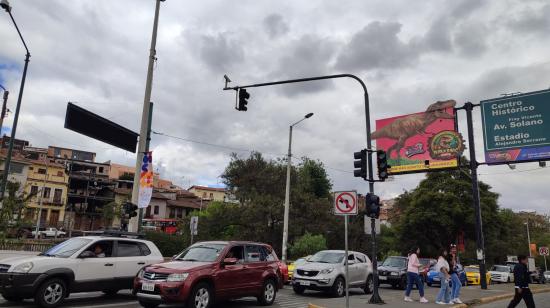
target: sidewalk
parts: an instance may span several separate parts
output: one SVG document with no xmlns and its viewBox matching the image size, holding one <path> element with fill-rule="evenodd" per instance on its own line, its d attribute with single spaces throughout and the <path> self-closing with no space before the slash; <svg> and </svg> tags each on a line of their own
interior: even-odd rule
<svg viewBox="0 0 550 308">
<path fill-rule="evenodd" d="M 513 284 L 497 284 L 490 285 L 488 290 L 481 290 L 479 286 L 469 286 L 461 288 L 461 300 L 465 303 L 469 304 L 493 301 L 504 298 L 511 297 L 514 288 Z M 403 291 L 382 287 L 380 290 L 380 294 L 385 303 L 384 307 L 442 307 L 435 304 L 435 298 L 440 288 L 430 287 L 425 288 L 426 294 L 426 298 L 430 301 L 427 305 L 419 303 L 419 298 L 418 291 L 414 289 L 411 297 L 416 301 L 411 303 L 403 301 Z M 309 298 L 309 303 L 313 304 L 312 307 L 333 308 L 341 308 L 345 307 L 345 298 L 330 298 L 322 293 L 310 292 L 303 294 Z M 362 308 L 370 306 L 377 306 L 367 304 L 371 296 L 365 294 L 358 289 L 352 289 L 350 293 L 350 308 Z M 539 292 L 541 291 L 550 292 L 550 285 L 536 285 L 531 285 L 532 292 Z M 467 305 L 442 306 L 445 307 L 467 307 Z"/>
</svg>

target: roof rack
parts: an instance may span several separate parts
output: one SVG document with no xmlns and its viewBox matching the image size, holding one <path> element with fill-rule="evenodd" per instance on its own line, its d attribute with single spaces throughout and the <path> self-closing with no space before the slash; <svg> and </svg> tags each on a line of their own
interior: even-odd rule
<svg viewBox="0 0 550 308">
<path fill-rule="evenodd" d="M 141 233 L 131 232 L 116 230 L 97 230 L 95 231 L 83 231 L 84 235 L 91 235 L 109 237 L 119 237 L 124 238 L 141 239 L 145 237 L 145 234 Z"/>
</svg>

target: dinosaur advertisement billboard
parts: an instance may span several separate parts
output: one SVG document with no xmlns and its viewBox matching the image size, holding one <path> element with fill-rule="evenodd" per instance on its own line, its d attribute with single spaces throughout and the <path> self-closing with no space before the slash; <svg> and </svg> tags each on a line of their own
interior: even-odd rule
<svg viewBox="0 0 550 308">
<path fill-rule="evenodd" d="M 428 171 L 438 169 L 456 168 L 458 164 L 458 158 L 464 149 L 464 141 L 462 137 L 456 130 L 454 107 L 457 103 L 453 100 L 435 102 L 429 106 L 426 111 L 418 113 L 377 120 L 376 125 L 376 131 L 371 134 L 372 139 L 376 140 L 376 149 L 387 151 L 390 175 Z"/>
</svg>

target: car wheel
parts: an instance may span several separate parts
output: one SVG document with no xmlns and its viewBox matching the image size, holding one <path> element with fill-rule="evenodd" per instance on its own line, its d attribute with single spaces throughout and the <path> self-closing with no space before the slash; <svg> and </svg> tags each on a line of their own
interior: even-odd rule
<svg viewBox="0 0 550 308">
<path fill-rule="evenodd" d="M 403 290 L 405 290 L 407 285 L 407 280 L 406 276 L 402 276 L 399 283 L 399 288 Z"/>
<path fill-rule="evenodd" d="M 5 300 L 11 302 L 19 302 L 23 301 L 23 298 L 18 297 L 16 296 L 2 295 Z"/>
<path fill-rule="evenodd" d="M 331 288 L 330 293 L 335 297 L 341 297 L 345 295 L 345 280 L 341 277 L 337 277 L 334 282 L 332 287 Z"/>
<path fill-rule="evenodd" d="M 366 281 L 365 288 L 364 287 L 364 292 L 367 294 L 372 294 L 374 291 L 374 284 L 373 277 L 370 275 L 369 275 Z"/>
<path fill-rule="evenodd" d="M 65 282 L 61 279 L 57 278 L 52 279 L 48 280 L 41 285 L 36 292 L 34 300 L 36 305 L 45 308 L 51 308 L 59 306 L 64 300 L 67 294 L 67 290 Z"/>
<path fill-rule="evenodd" d="M 107 296 L 115 296 L 117 294 L 119 290 L 115 289 L 111 290 L 103 290 L 102 292 Z"/>
<path fill-rule="evenodd" d="M 159 304 L 155 303 L 147 302 L 143 301 L 139 301 L 139 303 L 142 307 L 147 308 L 155 308 L 159 306 Z"/>
<path fill-rule="evenodd" d="M 260 305 L 265 306 L 267 306 L 272 305 L 275 300 L 277 291 L 277 287 L 275 283 L 272 279 L 268 279 L 264 283 L 261 296 L 257 298 Z"/>
<path fill-rule="evenodd" d="M 300 295 L 304 293 L 306 288 L 302 286 L 298 285 L 293 285 L 293 289 L 294 293 L 295 293 Z"/>
<path fill-rule="evenodd" d="M 428 282 L 427 281 L 427 286 L 431 287 L 432 285 L 432 283 Z"/>
<path fill-rule="evenodd" d="M 193 308 L 209 308 L 213 301 L 213 294 L 210 287 L 207 283 L 199 283 L 194 287 L 190 297 L 188 307 Z"/>
</svg>

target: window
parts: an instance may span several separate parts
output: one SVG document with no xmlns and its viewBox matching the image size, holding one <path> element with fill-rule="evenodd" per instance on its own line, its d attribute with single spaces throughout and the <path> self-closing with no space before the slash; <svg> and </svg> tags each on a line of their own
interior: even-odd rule
<svg viewBox="0 0 550 308">
<path fill-rule="evenodd" d="M 158 215 L 159 213 L 159 206 L 154 206 L 154 215 Z"/>
<path fill-rule="evenodd" d="M 38 171 L 39 174 L 46 174 L 47 172 L 47 170 L 42 168 L 39 168 Z"/>
<path fill-rule="evenodd" d="M 212 200 L 214 196 L 213 197 L 213 193 L 210 193 L 210 199 Z"/>
<path fill-rule="evenodd" d="M 183 209 L 181 208 L 177 208 L 177 215 L 175 215 L 179 218 L 183 218 Z"/>
<path fill-rule="evenodd" d="M 29 170 L 33 170 L 35 169 L 31 166 L 30 165 Z"/>
<path fill-rule="evenodd" d="M 104 167 L 99 167 L 99 171 L 97 172 L 102 173 L 104 172 Z"/>
<path fill-rule="evenodd" d="M 57 204 L 61 204 L 62 194 L 63 190 L 61 189 L 55 189 L 54 191 L 54 195 L 53 202 Z"/>
<path fill-rule="evenodd" d="M 99 257 L 112 257 L 113 255 L 113 241 L 108 240 L 110 241 L 99 241 L 92 244 L 86 249 L 86 251 L 90 251 L 94 253 Z"/>
<path fill-rule="evenodd" d="M 51 194 L 51 188 L 47 187 L 45 187 L 43 193 L 43 198 L 49 199 Z"/>
<path fill-rule="evenodd" d="M 206 200 L 206 192 L 203 192 L 202 196 L 204 200 L 205 198 Z"/>
<path fill-rule="evenodd" d="M 22 164 L 12 162 L 10 165 L 9 169 L 9 173 L 23 174 L 24 165 Z"/>
<path fill-rule="evenodd" d="M 175 218 L 175 208 L 171 207 L 170 210 L 169 214 L 169 218 Z"/>
<path fill-rule="evenodd" d="M 63 171 L 58 171 L 57 174 L 58 177 L 63 177 L 64 174 Z"/>
<path fill-rule="evenodd" d="M 357 260 L 361 263 L 366 263 L 366 260 L 364 255 L 357 254 L 356 256 Z"/>
<path fill-rule="evenodd" d="M 246 245 L 246 262 L 258 262 L 265 261 L 266 257 L 263 253 L 262 255 L 261 247 L 257 245 Z"/>
<path fill-rule="evenodd" d="M 119 257 L 124 257 L 141 256 L 142 254 L 141 250 L 137 242 L 124 241 L 120 241 L 118 242 L 117 255 Z"/>
<path fill-rule="evenodd" d="M 261 251 L 264 256 L 265 254 L 265 260 L 268 261 L 275 261 L 276 259 L 273 251 L 268 248 L 269 247 L 261 246 Z"/>
<path fill-rule="evenodd" d="M 151 254 L 151 252 L 148 246 L 144 243 L 138 243 L 139 247 L 141 250 L 143 256 L 147 256 Z"/>
<path fill-rule="evenodd" d="M 241 246 L 236 246 L 232 247 L 225 257 L 226 258 L 234 258 L 238 259 L 238 263 L 242 263 L 244 262 L 243 249 L 245 247 Z"/>
<path fill-rule="evenodd" d="M 32 187 L 31 185 L 31 192 L 30 190 L 31 195 L 37 195 L 38 193 L 38 186 L 33 185 Z"/>
</svg>

